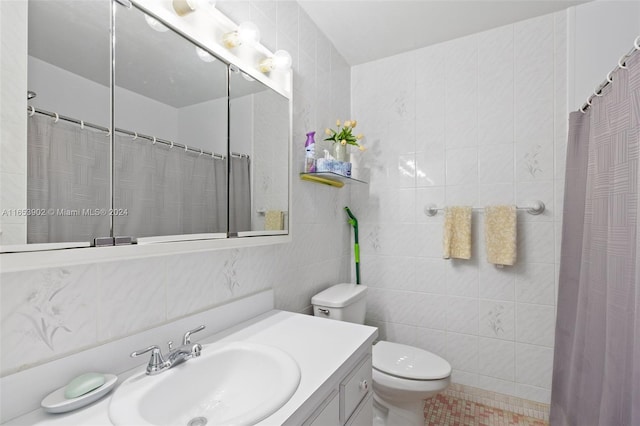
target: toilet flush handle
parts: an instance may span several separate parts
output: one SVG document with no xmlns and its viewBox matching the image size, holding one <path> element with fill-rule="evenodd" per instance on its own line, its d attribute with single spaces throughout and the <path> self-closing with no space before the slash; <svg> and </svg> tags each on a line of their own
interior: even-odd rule
<svg viewBox="0 0 640 426">
<path fill-rule="evenodd" d="M 318 307 L 318 311 L 321 313 L 325 315 L 329 315 L 330 314 L 330 310 L 329 309 L 319 308 Z"/>
</svg>

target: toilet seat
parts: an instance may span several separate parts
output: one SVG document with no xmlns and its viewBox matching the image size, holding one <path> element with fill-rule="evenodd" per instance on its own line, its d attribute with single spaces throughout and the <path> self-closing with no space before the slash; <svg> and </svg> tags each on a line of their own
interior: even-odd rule
<svg viewBox="0 0 640 426">
<path fill-rule="evenodd" d="M 374 369 L 386 374 L 400 378 L 420 381 L 439 380 L 447 378 L 451 375 L 451 366 L 446 360 L 432 353 L 422 349 L 406 345 L 383 341 L 379 341 L 373 348 L 372 364 Z"/>
</svg>

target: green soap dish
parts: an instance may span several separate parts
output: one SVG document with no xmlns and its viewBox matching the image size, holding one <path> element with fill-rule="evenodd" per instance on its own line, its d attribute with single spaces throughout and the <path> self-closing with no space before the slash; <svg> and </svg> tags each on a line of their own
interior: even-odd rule
<svg viewBox="0 0 640 426">
<path fill-rule="evenodd" d="M 67 386 L 58 389 L 51 393 L 42 400 L 41 405 L 44 411 L 51 413 L 62 413 L 75 410 L 85 406 L 99 399 L 111 391 L 119 378 L 111 374 L 87 373 L 80 376 L 71 381 Z"/>
</svg>

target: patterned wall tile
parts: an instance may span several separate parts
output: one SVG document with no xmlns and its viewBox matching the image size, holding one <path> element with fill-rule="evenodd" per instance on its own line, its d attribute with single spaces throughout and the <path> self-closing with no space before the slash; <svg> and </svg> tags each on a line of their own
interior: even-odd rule
<svg viewBox="0 0 640 426">
<path fill-rule="evenodd" d="M 515 336 L 515 311 L 513 302 L 484 300 L 479 300 L 479 335 L 484 336 L 513 341 Z"/>
<path fill-rule="evenodd" d="M 6 374 L 26 365 L 79 350 L 84 347 L 95 344 L 97 340 L 96 323 L 98 276 L 95 265 L 83 265 L 21 272 L 3 273 L 0 289 L 0 298 L 2 302 L 1 341 L 2 374 Z"/>
</svg>

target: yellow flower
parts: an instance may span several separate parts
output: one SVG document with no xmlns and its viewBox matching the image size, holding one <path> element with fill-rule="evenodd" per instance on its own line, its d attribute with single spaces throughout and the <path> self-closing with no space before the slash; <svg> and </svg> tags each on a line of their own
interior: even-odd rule
<svg viewBox="0 0 640 426">
<path fill-rule="evenodd" d="M 340 120 L 336 120 L 336 126 L 340 127 L 341 125 L 341 124 Z"/>
<path fill-rule="evenodd" d="M 344 123 L 344 127 L 351 127 L 351 121 L 345 121 Z"/>
<path fill-rule="evenodd" d="M 364 152 L 366 149 L 363 145 L 360 145 L 359 148 L 360 151 Z"/>
<path fill-rule="evenodd" d="M 359 134 L 355 137 L 359 140 L 361 140 L 364 136 L 363 134 Z"/>
<path fill-rule="evenodd" d="M 326 128 L 325 133 L 326 135 L 331 136 L 332 134 L 331 130 L 328 128 Z"/>
<path fill-rule="evenodd" d="M 351 127 L 354 128 L 356 127 L 357 123 L 357 121 L 355 120 L 351 120 Z"/>
<path fill-rule="evenodd" d="M 347 141 L 343 139 L 340 143 L 341 143 L 341 145 L 345 146 L 347 143 Z"/>
</svg>

